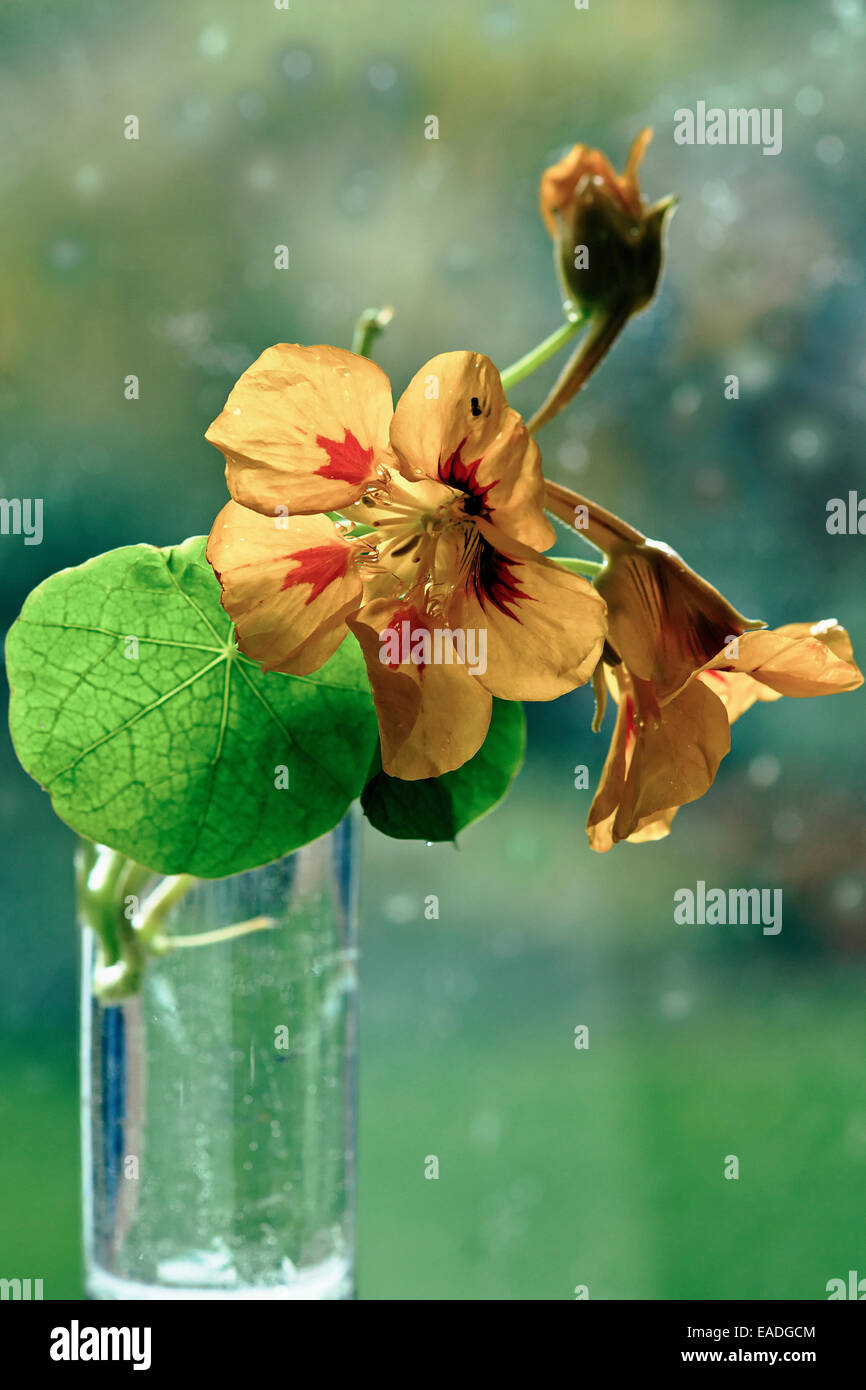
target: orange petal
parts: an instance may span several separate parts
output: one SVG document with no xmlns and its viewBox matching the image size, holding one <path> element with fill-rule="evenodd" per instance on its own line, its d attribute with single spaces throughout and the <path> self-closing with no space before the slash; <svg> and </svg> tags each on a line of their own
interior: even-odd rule
<svg viewBox="0 0 866 1390">
<path fill-rule="evenodd" d="M 634 703 L 631 681 L 621 666 L 613 669 L 604 664 L 604 676 L 600 683 L 602 690 L 607 685 L 618 702 L 617 719 L 611 744 L 587 820 L 587 831 L 590 847 L 597 852 L 606 852 L 614 846 L 614 826 L 635 747 Z M 625 837 L 629 843 L 651 842 L 667 837 L 678 807 L 671 807 L 643 817 L 632 832 Z"/>
<path fill-rule="evenodd" d="M 648 724 L 637 733 L 624 793 L 616 817 L 613 834 L 615 840 L 626 838 L 650 818 L 699 798 L 710 788 L 722 759 L 730 750 L 730 725 L 721 701 L 699 682 L 694 682 L 664 708 L 655 724 Z"/>
<path fill-rule="evenodd" d="M 390 775 L 410 781 L 439 775 L 460 767 L 480 749 L 488 731 L 492 707 L 491 695 L 462 662 L 449 631 L 416 605 L 404 600 L 382 599 L 367 603 L 348 622 L 358 639 L 364 655 L 379 722 L 383 769 Z"/>
<path fill-rule="evenodd" d="M 639 211 L 641 203 L 637 178 L 638 170 L 648 147 L 653 137 L 653 130 L 646 126 L 634 139 L 630 148 L 626 166 L 620 179 L 621 188 L 629 200 L 630 210 Z"/>
<path fill-rule="evenodd" d="M 645 843 L 654 842 L 667 837 L 670 833 L 672 822 L 679 808 L 672 807 L 640 821 L 636 830 L 627 837 L 627 843 Z"/>
<path fill-rule="evenodd" d="M 627 764 L 632 754 L 634 738 L 633 715 L 633 703 L 629 695 L 623 695 L 619 702 L 613 735 L 599 782 L 587 819 L 586 826 L 590 847 L 597 852 L 605 852 L 611 849 L 614 843 L 613 828 L 616 815 L 624 792 Z"/>
<path fill-rule="evenodd" d="M 768 702 L 781 698 L 781 694 L 766 687 L 746 673 L 711 669 L 706 669 L 699 674 L 698 678 L 722 701 L 728 715 L 729 723 L 733 724 L 743 714 L 757 701 Z"/>
<path fill-rule="evenodd" d="M 834 619 L 825 619 L 814 623 L 795 623 L 782 625 L 776 631 L 782 635 L 798 637 L 815 637 L 831 650 L 841 660 L 855 666 L 852 644 L 847 630 Z"/>
<path fill-rule="evenodd" d="M 590 680 L 600 657 L 606 634 L 605 605 L 589 582 L 502 535 L 494 528 L 480 521 L 477 525 L 483 541 L 475 556 L 472 568 L 447 602 L 445 613 L 452 627 L 485 634 L 487 669 L 481 680 L 491 693 L 503 699 L 550 700 Z"/>
<path fill-rule="evenodd" d="M 544 513 L 544 490 L 539 451 L 520 416 L 508 406 L 498 372 L 488 357 L 472 352 L 450 352 L 432 358 L 413 378 L 397 405 L 391 427 L 391 442 L 405 476 L 412 480 L 424 475 L 466 494 L 469 514 L 487 517 L 503 532 L 526 545 L 545 551 L 556 536 Z"/>
<path fill-rule="evenodd" d="M 812 624 L 788 624 L 776 630 L 746 633 L 739 638 L 736 656 L 723 651 L 703 668 L 708 671 L 721 667 L 746 674 L 778 694 L 795 697 L 809 697 L 853 690 L 863 684 L 863 677 L 853 658 L 853 653 L 847 632 L 832 619 Z"/>
<path fill-rule="evenodd" d="M 362 589 L 354 557 L 363 549 L 363 542 L 346 540 L 327 517 L 269 518 L 229 501 L 216 518 L 208 541 L 207 556 L 221 585 L 223 606 L 236 625 L 238 647 L 265 669 L 304 676 L 326 663 L 346 635 L 345 617 L 357 607 Z"/>
<path fill-rule="evenodd" d="M 595 584 L 608 605 L 611 644 L 633 675 L 655 683 L 659 700 L 670 697 L 722 650 L 732 637 L 764 625 L 758 620 L 747 620 L 712 586 L 691 569 L 678 554 L 662 543 L 647 541 L 639 546 L 626 543 L 614 546 Z"/>
<path fill-rule="evenodd" d="M 541 215 L 551 236 L 556 240 L 558 229 L 555 214 L 568 206 L 582 177 L 599 178 L 606 187 L 616 190 L 618 186 L 618 176 L 607 158 L 602 152 L 577 143 L 562 159 L 545 170 L 540 180 L 539 199 Z"/>
<path fill-rule="evenodd" d="M 722 702 L 700 682 L 691 683 L 652 720 L 637 728 L 634 722 L 634 702 L 628 678 L 619 677 L 622 685 L 614 735 L 597 792 L 586 825 L 591 847 L 602 852 L 623 839 L 638 841 L 662 838 L 668 831 L 676 809 L 702 796 L 710 788 L 720 762 L 730 749 L 730 726 Z"/>
<path fill-rule="evenodd" d="M 389 461 L 388 428 L 392 411 L 390 384 L 381 369 L 372 362 L 341 349 L 280 344 L 266 350 L 236 383 L 221 413 L 206 432 L 206 438 L 225 454 L 228 489 L 236 502 L 269 516 L 336 510 L 357 500 L 375 475 L 378 464 Z"/>
<path fill-rule="evenodd" d="M 541 214 L 552 237 L 556 238 L 558 234 L 555 213 L 564 209 L 571 201 L 581 179 L 596 180 L 632 217 L 639 217 L 642 210 L 642 202 L 637 180 L 637 170 L 652 136 L 652 130 L 645 127 L 633 141 L 624 173 L 619 175 L 602 152 L 581 144 L 575 145 L 560 161 L 546 169 L 541 179 L 539 200 Z"/>
</svg>

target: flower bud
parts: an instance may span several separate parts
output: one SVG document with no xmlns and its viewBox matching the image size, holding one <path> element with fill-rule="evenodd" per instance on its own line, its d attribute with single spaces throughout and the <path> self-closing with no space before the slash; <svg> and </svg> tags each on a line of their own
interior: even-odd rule
<svg viewBox="0 0 866 1390">
<path fill-rule="evenodd" d="M 662 266 L 664 225 L 676 199 L 669 197 L 649 208 L 643 201 L 637 182 L 637 169 L 653 133 L 647 128 L 634 140 L 624 173 L 618 176 L 603 153 L 578 144 L 560 161 L 546 170 L 541 180 L 540 197 L 541 213 L 554 240 L 557 269 L 567 301 L 580 313 L 629 316 L 647 307 L 655 292 Z"/>
</svg>

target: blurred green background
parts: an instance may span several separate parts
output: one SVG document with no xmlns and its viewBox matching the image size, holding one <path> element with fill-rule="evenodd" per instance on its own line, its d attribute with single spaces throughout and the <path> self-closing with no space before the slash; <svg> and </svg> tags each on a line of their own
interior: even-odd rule
<svg viewBox="0 0 866 1390">
<path fill-rule="evenodd" d="M 376 352 L 398 391 L 427 356 L 453 347 L 483 350 L 502 368 L 556 326 L 560 311 L 548 240 L 536 212 L 539 172 L 578 138 L 601 146 L 621 168 L 632 135 L 647 122 L 657 130 L 642 172 L 647 196 L 680 193 L 661 293 L 572 408 L 540 436 L 546 469 L 676 547 L 742 610 L 772 623 L 836 616 L 866 652 L 862 538 L 825 534 L 826 500 L 864 486 L 863 7 L 859 0 L 682 2 L 452 1 L 293 0 L 287 12 L 269 2 L 0 4 L 3 80 L 0 494 L 45 499 L 44 544 L 0 536 L 2 626 L 9 626 L 29 589 L 53 570 L 130 541 L 169 543 L 206 530 L 225 497 L 220 458 L 201 436 L 239 373 L 272 341 L 347 344 L 360 309 L 390 301 L 397 317 Z M 360 1292 L 365 1299 L 567 1299 L 584 1283 L 593 1298 L 824 1298 L 826 1280 L 866 1266 L 862 1192 L 866 1165 L 863 697 L 758 706 L 740 723 L 712 794 L 680 815 L 669 841 L 591 856 L 582 829 L 590 794 L 573 788 L 575 765 L 598 777 L 608 737 L 590 734 L 590 693 L 531 709 L 528 764 L 506 804 L 451 847 L 407 846 L 366 835 L 363 896 Z M 76 1101 L 76 955 L 70 837 L 5 741 L 0 795 L 3 852 L 0 1275 L 44 1277 L 46 1298 L 79 1297 Z M 784 931 L 673 926 L 673 890 L 703 878 L 711 885 L 782 887 Z M 784 149 L 676 147 L 674 110 L 697 102 L 783 108 Z M 513 404 L 529 413 L 554 375 L 555 364 L 514 390 Z M 424 1155 L 440 1157 L 440 1181 L 424 1181 Z M 274 246 L 290 246 L 291 270 L 273 269 Z M 125 115 L 140 117 L 140 141 L 122 139 Z M 740 1157 L 740 1181 L 723 1180 L 725 1155 Z M 723 399 L 726 374 L 740 375 L 740 400 Z M 440 921 L 422 915 L 427 894 L 440 894 Z M 575 1025 L 590 1026 L 590 1050 L 573 1048 Z M 123 380 L 139 375 L 141 400 L 124 400 Z M 439 117 L 440 140 L 424 139 L 426 115 Z"/>
</svg>

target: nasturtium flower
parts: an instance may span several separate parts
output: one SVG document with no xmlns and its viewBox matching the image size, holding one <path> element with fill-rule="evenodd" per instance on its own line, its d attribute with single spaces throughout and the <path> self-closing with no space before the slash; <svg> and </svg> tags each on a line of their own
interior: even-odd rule
<svg viewBox="0 0 866 1390">
<path fill-rule="evenodd" d="M 594 583 L 608 604 L 608 634 L 601 665 L 594 675 L 599 726 L 608 689 L 619 705 L 612 743 L 587 823 L 591 847 L 604 851 L 620 840 L 651 840 L 667 835 L 676 809 L 706 793 L 730 744 L 730 725 L 756 701 L 823 695 L 856 689 L 863 682 L 846 631 L 832 619 L 809 624 L 795 623 L 769 631 L 761 621 L 746 619 L 667 546 L 651 541 L 617 517 L 558 484 L 547 483 L 547 508 L 582 534 L 607 557 Z"/>
<path fill-rule="evenodd" d="M 560 411 L 576 394 L 616 340 L 629 318 L 647 307 L 654 296 L 662 267 L 664 226 L 676 200 L 670 196 L 649 207 L 643 200 L 636 173 L 653 133 L 646 128 L 634 139 L 624 173 L 617 174 L 604 153 L 579 143 L 542 175 L 539 196 L 541 214 L 554 242 L 555 264 L 565 298 L 572 311 L 589 318 L 591 324 L 548 398 L 529 424 L 536 430 Z"/>
<path fill-rule="evenodd" d="M 415 375 L 392 412 L 388 378 L 372 363 L 340 349 L 283 345 L 267 350 L 239 381 L 206 437 L 224 452 L 231 501 L 215 520 L 207 555 L 221 583 L 223 606 L 236 623 L 239 648 L 269 670 L 308 675 L 330 657 L 351 628 L 363 650 L 379 719 L 384 771 L 407 780 L 433 776 L 458 768 L 479 749 L 488 729 L 493 698 L 550 700 L 588 680 L 597 664 L 605 637 L 605 603 L 589 583 L 543 557 L 555 534 L 546 516 L 539 450 L 519 415 L 508 406 L 496 367 L 480 353 L 452 352 L 435 357 Z M 324 514 L 340 511 L 341 523 Z"/>
</svg>

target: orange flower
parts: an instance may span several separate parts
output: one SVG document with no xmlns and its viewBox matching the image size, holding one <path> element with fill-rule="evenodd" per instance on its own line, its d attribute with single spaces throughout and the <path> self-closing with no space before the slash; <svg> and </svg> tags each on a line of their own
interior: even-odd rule
<svg viewBox="0 0 866 1390">
<path fill-rule="evenodd" d="M 533 431 L 541 427 L 572 399 L 610 348 L 630 317 L 645 308 L 654 296 L 663 260 L 663 228 L 676 200 L 670 196 L 648 208 L 638 186 L 637 171 L 653 132 L 645 128 L 633 142 L 624 173 L 617 174 L 604 154 L 580 143 L 541 176 L 540 211 L 554 242 L 556 267 L 565 297 L 577 313 L 590 316 L 590 326 L 548 398 L 529 424 Z"/>
<path fill-rule="evenodd" d="M 268 669 L 306 675 L 327 660 L 351 628 L 362 645 L 379 719 L 385 771 L 412 780 L 454 770 L 479 750 L 488 728 L 493 698 L 549 700 L 588 680 L 600 657 L 605 631 L 605 605 L 591 585 L 540 555 L 555 537 L 545 513 L 539 451 L 519 416 L 507 404 L 498 373 L 486 357 L 468 352 L 445 353 L 431 360 L 411 381 L 392 415 L 388 379 L 371 362 L 339 349 L 282 345 L 267 351 L 240 380 L 206 436 L 226 453 L 228 486 L 233 498 L 216 519 L 207 552 L 222 587 L 222 604 L 236 623 L 239 647 Z M 362 540 L 345 532 L 360 521 L 373 529 Z M 338 509 L 350 519 L 340 527 L 322 512 Z"/>
<path fill-rule="evenodd" d="M 608 512 L 560 485 L 547 483 L 547 507 L 606 553 L 606 562 L 594 583 L 607 602 L 609 631 L 601 669 L 594 678 L 597 702 L 596 727 L 600 724 L 607 687 L 619 704 L 612 742 L 587 824 L 591 847 L 604 851 L 620 840 L 650 840 L 667 835 L 676 809 L 706 793 L 730 744 L 729 726 L 757 700 L 821 695 L 856 689 L 863 682 L 846 632 L 833 619 L 813 624 L 790 624 L 773 631 L 741 615 L 670 548 L 650 540 Z"/>
</svg>

